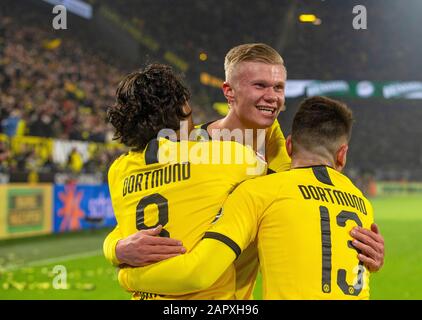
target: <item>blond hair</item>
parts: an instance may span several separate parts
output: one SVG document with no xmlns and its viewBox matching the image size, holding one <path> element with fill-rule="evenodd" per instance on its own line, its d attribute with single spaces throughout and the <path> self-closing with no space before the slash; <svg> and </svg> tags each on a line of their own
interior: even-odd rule
<svg viewBox="0 0 422 320">
<path fill-rule="evenodd" d="M 248 44 L 244 44 L 234 47 L 226 54 L 225 59 L 224 65 L 226 81 L 228 80 L 235 67 L 238 63 L 246 61 L 259 62 L 270 64 L 275 64 L 284 66 L 284 60 L 277 51 L 268 45 L 261 43 L 250 43 Z"/>
</svg>

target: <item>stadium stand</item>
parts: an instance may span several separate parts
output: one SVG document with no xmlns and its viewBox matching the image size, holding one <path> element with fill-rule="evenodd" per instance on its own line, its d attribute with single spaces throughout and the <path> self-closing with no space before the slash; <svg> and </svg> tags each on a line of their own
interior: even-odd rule
<svg viewBox="0 0 422 320">
<path fill-rule="evenodd" d="M 369 29 L 359 33 L 351 27 L 352 14 L 341 2 L 326 0 L 326 8 L 311 1 L 281 3 L 275 0 L 260 2 L 255 6 L 237 11 L 241 1 L 227 1 L 212 6 L 210 0 L 201 1 L 187 0 L 174 6 L 165 0 L 121 0 L 89 1 L 94 7 L 94 19 L 89 21 L 70 15 L 71 31 L 56 31 L 51 28 L 51 7 L 41 1 L 26 1 L 26 6 L 20 6 L 18 1 L 4 0 L 0 3 L 0 172 L 76 172 L 85 173 L 106 172 L 108 163 L 122 150 L 105 146 L 113 139 L 111 129 L 104 121 L 106 107 L 113 103 L 116 85 L 123 74 L 147 63 L 154 62 L 169 63 L 184 74 L 193 94 L 195 123 L 208 122 L 219 116 L 212 106 L 214 102 L 223 102 L 224 98 L 219 88 L 205 85 L 199 81 L 201 72 L 205 72 L 219 79 L 224 79 L 223 60 L 228 48 L 243 42 L 265 42 L 277 48 L 285 58 L 289 79 L 407 81 L 420 79 L 422 43 L 410 40 L 420 32 L 419 24 L 411 22 L 405 28 L 397 24 L 395 12 L 400 12 L 401 16 L 411 14 L 394 1 L 382 7 L 368 3 Z M 347 101 L 355 112 L 356 123 L 348 171 L 361 177 L 368 174 L 382 180 L 422 180 L 422 148 L 414 143 L 422 137 L 419 121 L 422 111 L 418 100 L 359 99 Z M 28 136 L 93 142 L 88 156 L 82 157 L 82 165 L 75 165 L 76 160 L 56 162 L 53 155 L 34 147 L 34 142 L 23 148 L 11 140 Z M 299 99 L 287 100 L 287 110 L 279 117 L 286 135 Z M 320 26 L 299 24 L 297 15 L 304 12 L 314 12 L 323 20 Z M 199 53 L 207 53 L 206 62 L 198 59 Z M 187 19 L 189 23 L 178 23 Z M 265 15 L 271 9 L 272 15 Z"/>
</svg>

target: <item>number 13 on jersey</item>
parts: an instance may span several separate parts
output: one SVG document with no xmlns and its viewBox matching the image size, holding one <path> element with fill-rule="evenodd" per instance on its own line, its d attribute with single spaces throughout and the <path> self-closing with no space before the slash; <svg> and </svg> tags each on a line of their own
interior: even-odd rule
<svg viewBox="0 0 422 320">
<path fill-rule="evenodd" d="M 320 214 L 322 249 L 322 291 L 325 293 L 330 293 L 332 284 L 332 245 L 330 219 L 328 208 L 324 206 L 319 207 Z M 347 270 L 341 268 L 335 271 L 337 280 L 337 285 L 345 295 L 349 295 L 358 296 L 363 287 L 364 272 L 365 270 L 362 263 L 356 257 L 357 265 L 352 271 L 357 271 L 357 279 L 355 284 L 349 284 L 346 280 Z M 354 221 L 358 226 L 362 227 L 362 222 L 356 213 L 343 210 L 336 217 L 336 226 L 344 228 L 348 220 Z M 354 248 L 350 240 L 345 243 L 336 243 L 333 245 L 338 246 L 343 245 L 351 249 L 360 252 L 355 248 Z"/>
</svg>

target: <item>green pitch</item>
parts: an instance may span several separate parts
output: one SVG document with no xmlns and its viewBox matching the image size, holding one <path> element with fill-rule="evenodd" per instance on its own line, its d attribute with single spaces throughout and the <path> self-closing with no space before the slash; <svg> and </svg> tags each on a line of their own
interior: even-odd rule
<svg viewBox="0 0 422 320">
<path fill-rule="evenodd" d="M 375 220 L 379 227 L 385 239 L 386 252 L 385 259 L 385 263 L 382 270 L 378 273 L 372 274 L 370 282 L 371 292 L 371 299 L 422 299 L 422 195 L 416 195 L 414 196 L 397 196 L 386 198 L 379 198 L 371 199 L 374 209 Z M 255 292 L 256 297 L 261 297 L 261 289 L 258 281 Z"/>
<path fill-rule="evenodd" d="M 102 241 L 109 230 L 98 230 L 86 232 L 39 237 L 30 239 L 10 240 L 0 242 L 0 299 L 129 299 L 130 295 L 119 288 L 115 269 L 106 262 L 102 255 Z M 422 299 L 422 196 L 402 196 L 372 199 L 375 211 L 376 220 L 385 238 L 386 244 L 386 258 L 384 267 L 380 273 L 372 275 L 371 280 L 372 299 Z M 66 289 L 55 289 L 54 286 L 64 286 L 63 270 L 66 270 Z M 256 298 L 260 298 L 261 294 L 259 278 L 255 294 Z"/>
<path fill-rule="evenodd" d="M 28 239 L 10 240 L 0 243 L 0 299 L 126 299 L 130 299 L 130 294 L 123 291 L 118 284 L 115 268 L 105 261 L 102 252 L 102 243 L 109 230 L 96 230 L 94 231 L 56 235 Z M 63 280 L 64 267 L 66 272 L 66 281 Z M 58 287 L 64 287 L 65 282 L 67 286 L 63 289 L 54 289 Z"/>
</svg>

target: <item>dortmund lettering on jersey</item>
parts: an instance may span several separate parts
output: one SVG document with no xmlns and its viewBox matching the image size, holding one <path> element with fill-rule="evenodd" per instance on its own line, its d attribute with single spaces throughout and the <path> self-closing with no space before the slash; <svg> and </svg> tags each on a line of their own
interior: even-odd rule
<svg viewBox="0 0 422 320">
<path fill-rule="evenodd" d="M 333 169 L 322 166 L 306 168 L 298 168 L 244 182 L 231 194 L 224 205 L 222 217 L 205 236 L 218 239 L 230 238 L 228 245 L 232 248 L 234 242 L 242 251 L 257 239 L 263 280 L 263 299 L 369 299 L 369 273 L 357 258 L 357 251 L 351 244 L 350 230 L 357 225 L 368 229 L 373 221 L 372 207 L 369 202 L 347 177 Z M 215 237 L 218 233 L 223 237 Z"/>
<path fill-rule="evenodd" d="M 185 140 L 188 152 L 209 146 L 210 150 L 214 147 L 221 148 L 221 164 L 210 161 L 180 161 L 183 156 L 173 157 L 175 163 L 160 163 L 158 155 L 161 148 L 168 150 L 178 150 L 179 145 L 184 142 L 173 142 L 166 139 L 159 139 L 150 142 L 144 152 L 131 152 L 118 158 L 111 166 L 109 172 L 109 186 L 113 207 L 121 236 L 126 237 L 140 230 L 154 227 L 160 224 L 164 226 L 160 235 L 183 240 L 183 244 L 189 252 L 211 225 L 227 197 L 240 182 L 255 177 L 247 170 L 252 165 L 257 167 L 266 165 L 257 158 L 252 150 L 234 142 L 226 141 L 194 142 Z M 212 299 L 216 297 L 223 299 L 233 298 L 235 287 L 235 272 L 233 266 L 210 288 L 202 292 L 177 296 L 166 296 L 149 293 L 134 292 L 133 299 Z M 243 154 L 246 160 L 242 163 L 236 163 L 234 156 L 232 163 L 225 162 L 223 150 L 229 149 L 234 154 Z M 254 170 L 262 174 L 266 170 Z"/>
<path fill-rule="evenodd" d="M 323 188 L 318 186 L 308 185 L 297 185 L 302 195 L 304 200 L 315 200 L 324 202 L 328 202 L 348 207 L 358 209 L 362 214 L 367 214 L 365 202 L 362 198 L 353 194 L 330 188 L 325 187 Z"/>
<path fill-rule="evenodd" d="M 238 259 L 234 263 L 236 271 L 236 299 L 251 299 L 259 267 L 258 254 L 256 242 L 251 244 L 248 250 L 244 250 Z M 290 169 L 291 160 L 287 153 L 285 145 L 285 139 L 277 119 L 271 127 L 267 129 L 266 136 L 266 145 L 265 154 L 269 167 L 268 172 L 278 172 Z M 123 236 L 118 225 L 108 236 L 104 243 L 104 251 L 107 259 L 116 265 L 119 263 L 115 255 L 115 248 L 116 244 Z M 211 139 L 207 133 L 207 128 L 210 123 L 196 127 L 202 129 L 202 134 L 206 135 L 206 139 Z M 132 178 L 135 184 L 137 179 Z M 204 202 L 206 197 L 205 195 Z"/>
<path fill-rule="evenodd" d="M 149 189 L 162 186 L 168 184 L 186 180 L 190 178 L 190 169 L 191 165 L 189 161 L 188 163 L 181 163 L 171 164 L 161 168 L 153 170 L 141 172 L 136 174 L 132 174 L 124 179 L 123 192 L 123 197 L 134 192 L 138 192 Z"/>
</svg>

